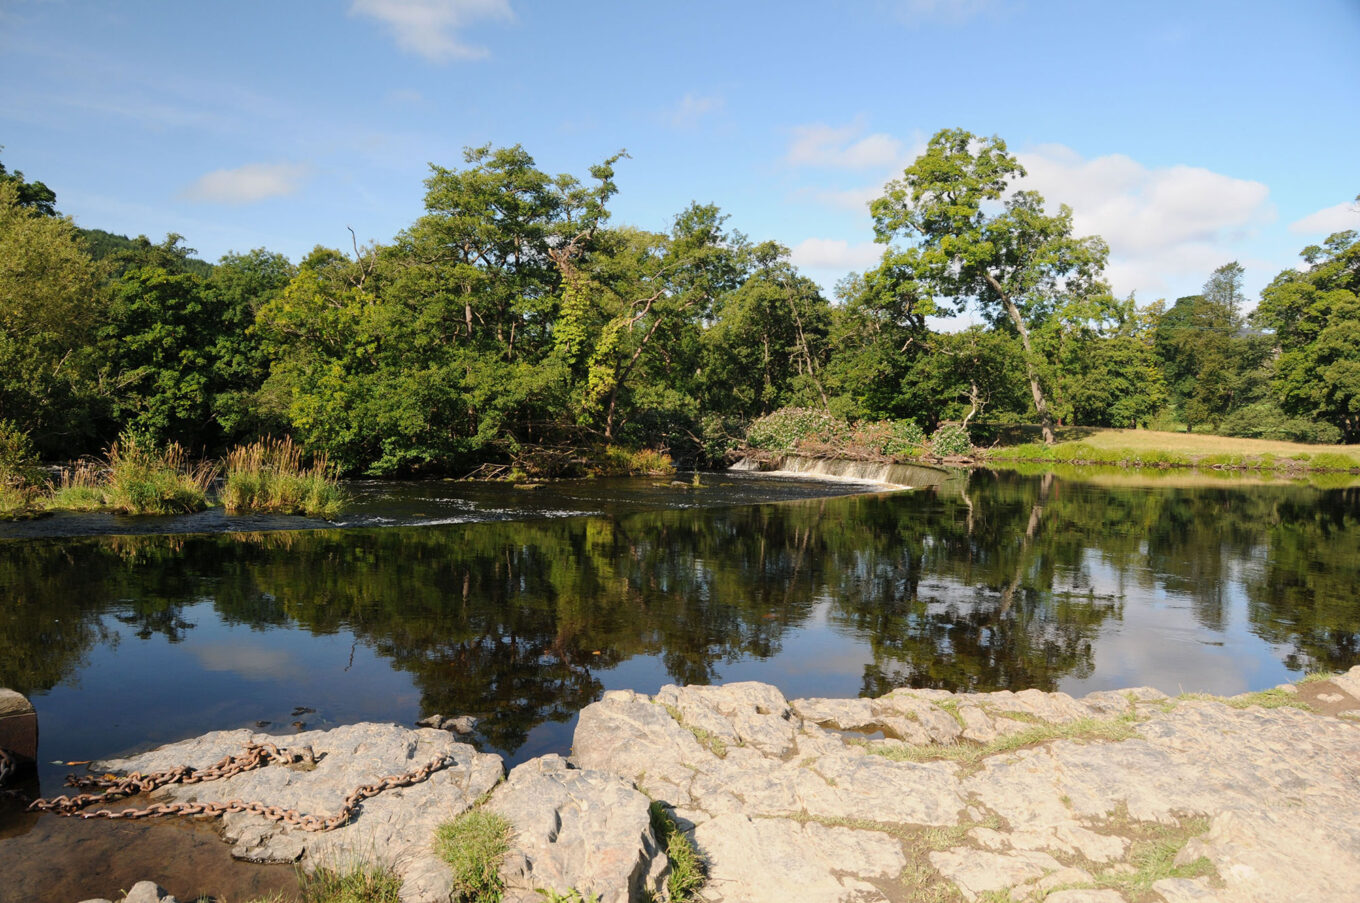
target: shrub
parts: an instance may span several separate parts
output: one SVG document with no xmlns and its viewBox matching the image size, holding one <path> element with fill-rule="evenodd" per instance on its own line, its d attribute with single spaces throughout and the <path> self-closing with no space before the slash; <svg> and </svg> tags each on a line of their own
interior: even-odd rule
<svg viewBox="0 0 1360 903">
<path fill-rule="evenodd" d="M 752 422 L 747 433 L 747 443 L 750 447 L 763 450 L 787 452 L 795 451 L 800 443 L 809 440 L 830 444 L 846 440 L 850 431 L 847 422 L 827 412 L 813 409 L 783 408 Z"/>
<path fill-rule="evenodd" d="M 968 432 L 961 424 L 947 424 L 942 426 L 932 435 L 930 440 L 932 452 L 938 456 L 943 457 L 969 455 L 972 451 L 972 445 Z"/>
<path fill-rule="evenodd" d="M 344 495 L 324 455 L 317 458 L 310 467 L 303 467 L 301 449 L 289 438 L 266 439 L 233 449 L 226 458 L 226 476 L 220 499 L 228 512 L 258 511 L 326 517 L 334 515 L 343 504 Z"/>
<path fill-rule="evenodd" d="M 1322 470 L 1349 471 L 1360 466 L 1360 461 L 1344 454 L 1332 452 L 1321 452 L 1312 456 L 1309 467 L 1314 470 Z"/>
<path fill-rule="evenodd" d="M 109 449 L 107 455 L 108 474 L 104 489 L 105 503 L 119 512 L 133 514 L 168 514 L 192 512 L 207 507 L 207 492 L 217 474 L 217 465 L 205 462 L 191 463 L 184 449 L 176 442 L 160 450 L 149 440 L 126 432 Z"/>
<path fill-rule="evenodd" d="M 1220 433 L 1227 436 L 1303 442 L 1322 444 L 1332 444 L 1340 442 L 1342 437 L 1341 431 L 1334 425 L 1286 415 L 1273 401 L 1261 401 L 1238 409 L 1224 419 L 1219 429 Z"/>
<path fill-rule="evenodd" d="M 925 433 L 912 419 L 902 420 L 870 421 L 857 425 L 849 439 L 850 443 L 873 453 L 893 457 L 913 457 L 921 453 L 926 441 Z"/>
<path fill-rule="evenodd" d="M 440 825 L 436 833 L 435 849 L 437 854 L 449 864 L 453 872 L 453 891 L 455 900 L 464 901 L 498 900 L 504 885 L 499 870 L 502 859 L 508 851 L 512 827 L 503 816 L 475 807 L 464 812 L 452 821 Z"/>
<path fill-rule="evenodd" d="M 616 446 L 606 446 L 591 464 L 590 473 L 595 476 L 670 475 L 674 473 L 675 467 L 669 455 L 659 450 L 645 449 L 634 451 Z"/>
<path fill-rule="evenodd" d="M 0 521 L 28 516 L 34 513 L 34 505 L 39 494 L 42 475 L 38 467 L 35 453 L 27 432 L 20 430 L 17 425 L 7 420 L 0 420 Z"/>
</svg>

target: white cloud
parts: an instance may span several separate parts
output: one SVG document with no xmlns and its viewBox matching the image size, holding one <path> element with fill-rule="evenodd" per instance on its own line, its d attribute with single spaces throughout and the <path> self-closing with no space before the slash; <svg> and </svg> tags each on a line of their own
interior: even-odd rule
<svg viewBox="0 0 1360 903">
<path fill-rule="evenodd" d="M 183 190 L 181 197 L 186 200 L 212 203 L 247 204 L 271 198 L 293 195 L 310 172 L 310 167 L 304 164 L 281 163 L 277 164 L 256 163 L 242 166 L 235 169 L 222 169 L 205 174 Z"/>
<path fill-rule="evenodd" d="M 484 58 L 490 54 L 486 48 L 467 44 L 459 40 L 458 31 L 476 21 L 490 19 L 513 21 L 514 15 L 508 0 L 353 0 L 350 10 L 351 15 L 364 15 L 379 19 L 393 34 L 401 49 L 413 52 L 433 62 L 442 62 L 453 59 L 468 60 Z"/>
<path fill-rule="evenodd" d="M 1326 236 L 1337 232 L 1354 229 L 1360 229 L 1360 199 L 1354 201 L 1337 204 L 1315 212 L 1290 224 L 1289 231 L 1297 234 Z"/>
<path fill-rule="evenodd" d="M 1126 156 L 1117 154 L 1088 159 L 1061 145 L 1044 145 L 1016 155 L 1030 174 L 1017 187 L 1039 191 L 1054 209 L 1061 202 L 1072 208 L 1074 231 L 1080 235 L 1101 235 L 1110 246 L 1111 256 L 1107 276 L 1119 294 L 1134 291 L 1157 298 L 1173 288 L 1200 284 L 1217 266 L 1243 256 L 1242 248 L 1255 231 L 1276 217 L 1266 184 L 1220 174 L 1204 168 L 1181 165 L 1152 169 Z"/>
<path fill-rule="evenodd" d="M 791 248 L 790 261 L 800 269 L 834 270 L 841 274 L 851 271 L 862 270 L 877 264 L 884 250 L 884 246 L 873 242 L 851 243 L 844 240 L 819 238 L 807 238 Z"/>
<path fill-rule="evenodd" d="M 674 128 L 691 128 L 696 125 L 701 118 L 722 109 L 725 102 L 721 96 L 715 95 L 706 96 L 686 93 L 678 105 L 665 114 L 666 119 Z"/>
<path fill-rule="evenodd" d="M 902 160 L 905 146 L 899 139 L 884 133 L 877 133 L 859 137 L 865 128 L 859 121 L 847 126 L 835 127 L 820 123 L 793 127 L 794 137 L 787 154 L 787 162 L 794 166 L 813 166 L 843 169 L 860 169 L 893 166 Z"/>
</svg>

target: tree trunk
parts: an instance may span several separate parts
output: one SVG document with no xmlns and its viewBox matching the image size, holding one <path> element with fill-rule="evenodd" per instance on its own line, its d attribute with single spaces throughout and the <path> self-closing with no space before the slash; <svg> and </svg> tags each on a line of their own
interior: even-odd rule
<svg viewBox="0 0 1360 903">
<path fill-rule="evenodd" d="M 1034 364 L 1034 356 L 1028 330 L 1018 309 L 993 276 L 988 274 L 986 279 L 1001 298 L 1020 336 L 1024 350 L 1026 370 L 1037 412 L 1040 418 L 1042 433 L 1045 444 L 1052 445 L 1055 441 L 1052 416 L 1042 391 Z"/>
</svg>

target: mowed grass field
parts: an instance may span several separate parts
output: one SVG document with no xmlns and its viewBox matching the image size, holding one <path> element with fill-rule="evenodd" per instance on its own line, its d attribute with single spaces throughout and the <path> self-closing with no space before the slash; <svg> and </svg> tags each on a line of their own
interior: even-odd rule
<svg viewBox="0 0 1360 903">
<path fill-rule="evenodd" d="M 1194 433 L 1076 427 L 1055 429 L 1057 442 L 1082 442 L 1100 449 L 1126 449 L 1136 451 L 1151 451 L 1158 450 L 1192 456 L 1223 454 L 1234 454 L 1258 456 L 1268 454 L 1283 458 L 1310 457 L 1329 452 L 1343 454 L 1360 460 L 1360 445 L 1320 445 L 1283 441 L 1228 437 Z M 1026 435 L 1025 441 L 1039 441 L 1039 430 L 1035 428 L 1033 437 Z"/>
<path fill-rule="evenodd" d="M 1057 428 L 1055 445 L 1043 445 L 1038 426 L 1004 427 L 997 441 L 975 448 L 981 460 L 1001 462 L 1048 462 L 1083 466 L 1110 465 L 1127 468 L 1180 468 L 1272 472 L 1276 470 L 1360 474 L 1360 445 L 1317 445 L 1293 442 L 1229 437 L 1195 433 L 1077 427 Z"/>
</svg>

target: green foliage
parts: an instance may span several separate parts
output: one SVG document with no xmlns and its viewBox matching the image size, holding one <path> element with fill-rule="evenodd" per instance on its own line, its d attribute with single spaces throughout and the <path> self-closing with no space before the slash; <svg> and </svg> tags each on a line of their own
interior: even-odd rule
<svg viewBox="0 0 1360 903">
<path fill-rule="evenodd" d="M 800 408 L 784 408 L 760 418 L 751 423 L 747 431 L 746 442 L 750 447 L 767 451 L 790 452 L 797 450 L 800 444 L 808 440 L 828 442 L 848 434 L 850 426 L 844 421 L 823 410 Z"/>
<path fill-rule="evenodd" d="M 1222 420 L 1218 429 L 1222 435 L 1247 438 L 1269 439 L 1320 444 L 1336 444 L 1342 440 L 1342 431 L 1334 425 L 1285 414 L 1274 401 L 1266 399 L 1238 408 Z"/>
<path fill-rule="evenodd" d="M 452 868 L 454 900 L 463 903 L 492 903 L 499 900 L 504 886 L 499 870 L 502 859 L 509 849 L 512 826 L 504 817 L 480 808 L 473 808 L 464 812 L 451 821 L 440 825 L 436 832 L 435 851 Z"/>
<path fill-rule="evenodd" d="M 1291 268 L 1280 273 L 1266 289 L 1251 319 L 1256 326 L 1273 331 L 1280 352 L 1270 388 L 1282 411 L 1300 417 L 1325 421 L 1340 430 L 1346 442 L 1360 441 L 1360 232 L 1346 231 L 1331 235 L 1323 245 L 1305 248 L 1302 255 L 1309 268 L 1305 273 Z"/>
<path fill-rule="evenodd" d="M 966 428 L 958 424 L 946 424 L 936 431 L 930 438 L 931 449 L 934 454 L 941 457 L 962 456 L 971 454 L 973 446 Z"/>
<path fill-rule="evenodd" d="M 206 462 L 192 463 L 183 447 L 174 442 L 160 448 L 149 438 L 132 433 L 124 433 L 109 449 L 106 456 L 107 472 L 102 490 L 105 504 L 117 512 L 128 514 L 153 514 L 162 515 L 192 512 L 208 507 L 207 493 L 216 476 L 218 466 Z"/>
<path fill-rule="evenodd" d="M 85 252 L 69 219 L 48 215 L 24 201 L 14 181 L 0 178 L 0 411 L 29 434 L 38 450 L 47 454 L 83 450 L 91 440 L 100 403 L 93 336 L 106 305 L 95 264 Z"/>
<path fill-rule="evenodd" d="M 289 438 L 279 439 L 269 438 L 233 449 L 226 457 L 224 482 L 219 499 L 229 513 L 260 511 L 287 514 L 303 514 L 316 517 L 333 517 L 344 504 L 344 495 L 327 461 L 321 455 L 308 468 L 302 465 L 303 451 Z"/>
<path fill-rule="evenodd" d="M 1354 457 L 1340 453 L 1328 452 L 1321 452 L 1313 455 L 1309 463 L 1310 469 L 1322 471 L 1350 471 L 1360 467 L 1360 460 Z"/>
<path fill-rule="evenodd" d="M 580 890 L 573 888 L 566 892 L 546 889 L 538 889 L 537 892 L 549 903 L 599 903 L 600 899 L 596 894 L 583 894 Z"/>
<path fill-rule="evenodd" d="M 323 866 L 299 877 L 299 892 L 302 903 L 398 903 L 402 884 L 400 877 L 391 869 L 383 866 L 368 864 L 358 864 L 344 869 L 335 869 Z"/>
<path fill-rule="evenodd" d="M 699 899 L 699 892 L 706 879 L 704 865 L 696 849 L 686 834 L 680 830 L 674 819 L 664 805 L 658 801 L 652 801 L 649 805 L 649 814 L 652 828 L 669 859 L 670 871 L 667 880 L 667 890 L 669 903 L 690 903 Z"/>
<path fill-rule="evenodd" d="M 675 467 L 669 455 L 658 450 L 646 449 L 634 451 L 610 445 L 604 448 L 590 464 L 589 469 L 593 475 L 602 476 L 645 475 L 664 476 L 674 475 Z"/>
</svg>

